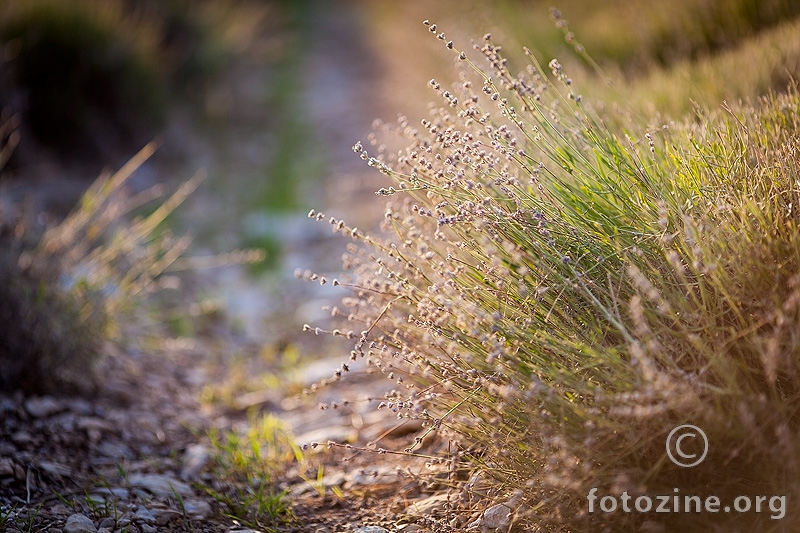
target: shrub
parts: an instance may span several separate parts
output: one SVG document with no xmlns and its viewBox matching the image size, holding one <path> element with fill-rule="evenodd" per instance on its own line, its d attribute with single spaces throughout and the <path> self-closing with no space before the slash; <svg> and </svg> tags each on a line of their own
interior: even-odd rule
<svg viewBox="0 0 800 533">
<path fill-rule="evenodd" d="M 768 513 L 694 514 L 588 513 L 587 496 L 592 486 L 607 494 L 654 495 L 716 495 L 725 503 L 740 495 L 787 495 L 786 521 L 797 519 L 799 429 L 796 413 L 800 379 L 796 328 L 800 293 L 797 200 L 799 95 L 795 88 L 750 105 L 725 106 L 725 113 L 700 113 L 685 123 L 647 124 L 628 114 L 600 113 L 583 99 L 556 59 L 545 73 L 532 54 L 524 72 L 514 76 L 489 34 L 477 48 L 490 67 L 481 69 L 441 33 L 437 35 L 458 57 L 460 82 L 447 90 L 431 79 L 431 86 L 445 102 L 417 127 L 401 116 L 396 127 L 381 125 L 380 130 L 398 132 L 410 145 L 397 152 L 355 144 L 354 151 L 394 182 L 378 192 L 389 197 L 381 235 L 367 234 L 331 217 L 334 228 L 363 244 L 350 246 L 344 260 L 348 276 L 334 282 L 351 288 L 348 321 L 364 325 L 350 358 L 364 358 L 400 385 L 387 400 L 399 417 L 422 419 L 430 432 L 447 431 L 460 439 L 460 456 L 478 465 L 503 490 L 523 489 L 525 505 L 519 519 L 525 532 L 541 528 L 631 530 L 646 521 L 703 531 L 741 526 L 766 532 L 781 527 Z M 703 428 L 711 444 L 708 457 L 697 467 L 685 470 L 669 462 L 664 443 L 671 429 L 686 422 Z"/>
<path fill-rule="evenodd" d="M 118 157 L 118 151 L 133 145 L 140 145 L 162 125 L 164 93 L 160 87 L 158 73 L 150 62 L 147 39 L 141 38 L 142 30 L 134 28 L 130 16 L 126 19 L 119 5 L 114 2 L 101 6 L 88 2 L 59 3 L 37 1 L 22 5 L 13 1 L 4 7 L 5 15 L 0 28 L 0 40 L 7 51 L 6 74 L 3 81 L 5 95 L 0 104 L 23 114 L 23 137 L 32 136 L 40 144 L 66 158 L 88 157 L 97 158 Z"/>
<path fill-rule="evenodd" d="M 51 262 L 32 264 L 27 263 L 33 243 L 27 242 L 32 232 L 19 217 L 7 216 L 0 226 L 0 318 L 5 327 L 0 339 L 0 390 L 8 391 L 18 389 L 28 392 L 40 391 L 58 387 L 81 373 L 95 356 L 106 317 L 90 310 L 89 316 L 82 316 L 80 299 L 71 297 L 59 288 L 60 258 L 53 257 Z M 88 309 L 96 308 L 93 295 L 87 294 L 84 303 Z"/>
<path fill-rule="evenodd" d="M 222 65 L 227 49 L 212 33 L 209 21 L 218 14 L 205 2 L 137 0 L 133 2 L 114 0 L 80 0 L 65 2 L 46 0 L 9 0 L 0 7 L 0 41 L 5 57 L 0 74 L 0 107 L 21 115 L 22 148 L 17 155 L 18 159 L 37 157 L 33 153 L 41 146 L 69 163 L 121 163 L 133 150 L 148 141 L 164 127 L 169 103 L 178 95 L 183 103 L 189 97 L 202 98 L 204 85 Z"/>
<path fill-rule="evenodd" d="M 103 341 L 123 339 L 124 319 L 154 286 L 155 279 L 183 253 L 189 244 L 187 238 L 175 239 L 159 225 L 197 185 L 197 179 L 190 180 L 146 216 L 130 221 L 126 217 L 137 207 L 155 198 L 153 190 L 136 197 L 128 197 L 123 186 L 136 168 L 154 152 L 154 145 L 149 145 L 116 174 L 98 179 L 84 195 L 78 207 L 60 224 L 47 228 L 32 225 L 24 216 L 0 213 L 0 284 L 0 320 L 4 325 L 0 340 L 0 391 L 20 389 L 29 393 L 91 386 L 92 366 L 100 357 Z"/>
</svg>

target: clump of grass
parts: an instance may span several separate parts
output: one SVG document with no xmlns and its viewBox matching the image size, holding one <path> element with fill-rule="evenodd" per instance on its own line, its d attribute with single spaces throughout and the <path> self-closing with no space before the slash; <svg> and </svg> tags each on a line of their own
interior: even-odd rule
<svg viewBox="0 0 800 533">
<path fill-rule="evenodd" d="M 277 526 L 289 523 L 292 519 L 291 508 L 284 492 L 275 487 L 275 479 L 293 460 L 302 461 L 302 453 L 281 423 L 272 416 L 265 416 L 252 419 L 244 432 L 228 431 L 221 435 L 213 431 L 210 436 L 214 455 L 214 472 L 215 486 L 202 487 L 225 508 L 224 515 L 248 526 L 274 531 Z"/>
<path fill-rule="evenodd" d="M 0 339 L 0 358 L 2 365 L 0 372 L 0 389 L 7 391 L 19 388 L 30 392 L 55 388 L 73 366 L 80 374 L 90 362 L 99 348 L 100 333 L 105 323 L 105 316 L 91 312 L 81 317 L 82 304 L 86 304 L 88 309 L 97 308 L 94 295 L 86 294 L 83 300 L 66 295 L 58 286 L 59 269 L 48 263 L 19 268 L 25 244 L 20 238 L 20 233 L 27 233 L 22 220 L 16 218 L 5 222 L 0 229 L 1 252 L 0 257 L 0 269 L 3 273 L 0 285 L 0 316 L 7 327 Z"/>
<path fill-rule="evenodd" d="M 161 225 L 167 215 L 173 211 L 198 184 L 198 177 L 190 180 L 148 214 L 131 221 L 127 218 L 134 210 L 155 199 L 161 192 L 157 189 L 131 197 L 124 190 L 125 181 L 155 150 L 155 145 L 148 145 L 117 173 L 99 179 L 89 188 L 76 208 L 63 222 L 48 228 L 32 225 L 28 216 L 4 214 L 0 228 L 0 270 L 0 316 L 5 325 L 0 340 L 0 390 L 22 389 L 27 392 L 39 392 L 73 386 L 92 386 L 86 380 L 99 357 L 105 340 L 122 340 L 125 330 L 119 325 L 156 286 L 155 280 L 188 248 L 189 238 L 174 239 Z"/>
<path fill-rule="evenodd" d="M 795 39 L 800 28 L 800 20 L 795 18 L 743 41 L 713 56 L 704 56 L 696 61 L 683 60 L 674 63 L 667 68 L 652 69 L 647 75 L 632 79 L 620 87 L 620 91 L 633 103 L 644 109 L 656 109 L 660 112 L 680 116 L 691 110 L 694 102 L 711 107 L 724 99 L 756 98 L 771 91 L 781 91 L 800 74 L 800 48 Z"/>
<path fill-rule="evenodd" d="M 344 257 L 348 276 L 333 282 L 351 288 L 348 320 L 362 330 L 350 358 L 364 358 L 400 385 L 389 398 L 398 417 L 422 419 L 429 432 L 445 431 L 460 438 L 462 457 L 478 464 L 500 489 L 524 491 L 519 521 L 525 531 L 540 528 L 631 530 L 647 521 L 694 530 L 727 529 L 734 523 L 767 532 L 782 525 L 768 513 L 722 514 L 588 513 L 587 496 L 592 487 L 611 495 L 685 494 L 715 495 L 729 504 L 739 495 L 786 495 L 785 521 L 797 520 L 799 435 L 797 419 L 800 341 L 795 333 L 800 311 L 798 191 L 798 90 L 694 117 L 684 123 L 646 124 L 629 114 L 603 115 L 586 102 L 556 59 L 544 70 L 531 53 L 524 72 L 514 75 L 489 34 L 476 48 L 489 65 L 482 69 L 431 23 L 428 28 L 458 57 L 460 82 L 448 89 L 431 79 L 431 86 L 445 102 L 417 127 L 401 116 L 396 126 L 382 125 L 406 138 L 409 146 L 396 152 L 355 144 L 356 154 L 394 181 L 378 193 L 389 198 L 380 235 L 369 235 L 331 217 L 333 228 L 357 240 Z M 664 440 L 672 429 L 686 422 L 703 428 L 711 444 L 707 459 L 695 468 L 683 469 L 668 461 Z"/>
</svg>

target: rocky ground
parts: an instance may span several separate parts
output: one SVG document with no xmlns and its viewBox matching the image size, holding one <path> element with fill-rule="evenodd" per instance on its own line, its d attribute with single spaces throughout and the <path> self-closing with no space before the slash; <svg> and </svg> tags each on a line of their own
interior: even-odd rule
<svg viewBox="0 0 800 533">
<path fill-rule="evenodd" d="M 152 533 L 158 531 L 227 532 L 252 531 L 227 515 L 230 510 L 207 492 L 208 487 L 219 491 L 223 481 L 214 470 L 215 452 L 208 435 L 213 428 L 225 433 L 244 426 L 255 410 L 270 413 L 284 421 L 299 446 L 334 441 L 346 446 L 308 448 L 306 459 L 325 474 L 311 480 L 295 461 L 285 466 L 275 484 L 287 491 L 293 517 L 283 524 L 274 526 L 277 531 L 318 533 L 353 531 L 363 533 L 442 531 L 474 522 L 481 515 L 467 512 L 479 491 L 473 482 L 469 491 L 447 491 L 453 473 L 414 457 L 363 451 L 359 448 L 403 449 L 421 429 L 416 423 L 402 424 L 374 409 L 376 404 L 388 382 L 373 374 L 359 371 L 338 390 L 324 391 L 314 398 L 283 394 L 278 390 L 241 395 L 237 406 L 209 405 L 198 401 L 201 392 L 215 372 L 203 359 L 203 350 L 189 343 L 158 355 L 132 351 L 111 354 L 106 358 L 95 393 L 80 397 L 24 396 L 0 396 L 0 530 L 11 532 L 90 533 Z M 363 400 L 335 410 L 318 408 L 317 403 L 331 397 Z M 446 441 L 432 440 L 425 443 L 424 453 L 446 455 Z M 461 515 L 444 512 L 446 504 L 461 509 Z"/>
</svg>

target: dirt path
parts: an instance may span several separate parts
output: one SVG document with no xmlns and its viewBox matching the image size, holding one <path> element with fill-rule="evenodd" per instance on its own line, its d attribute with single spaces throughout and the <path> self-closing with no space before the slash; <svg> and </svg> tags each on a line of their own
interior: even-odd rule
<svg viewBox="0 0 800 533">
<path fill-rule="evenodd" d="M 140 172 L 141 187 L 173 174 L 190 175 L 193 166 L 207 167 L 209 182 L 190 203 L 183 224 L 195 230 L 201 251 L 226 251 L 240 233 L 276 235 L 284 252 L 281 261 L 264 276 L 254 277 L 242 266 L 199 273 L 191 283 L 209 299 L 222 300 L 225 318 L 202 335 L 163 341 L 157 350 L 119 349 L 109 345 L 93 393 L 80 397 L 0 395 L 0 530 L 65 532 L 246 531 L 225 515 L 229 510 L 201 488 L 222 488 L 211 472 L 214 451 L 208 436 L 213 429 L 223 432 L 245 428 L 255 412 L 270 413 L 284 421 L 300 445 L 331 440 L 365 446 L 376 441 L 401 449 L 418 426 L 398 424 L 375 411 L 378 401 L 392 384 L 364 369 L 354 368 L 342 387 L 324 391 L 309 400 L 295 394 L 302 386 L 331 375 L 349 349 L 348 344 L 299 336 L 302 323 L 322 318 L 318 308 L 342 295 L 294 280 L 293 269 L 308 265 L 335 272 L 343 245 L 304 217 L 309 206 L 330 205 L 333 212 L 348 212 L 356 222 L 371 220 L 372 208 L 354 211 L 350 208 L 372 198 L 377 181 L 349 149 L 356 140 L 364 138 L 374 117 L 382 115 L 378 60 L 361 38 L 365 21 L 357 5 L 324 7 L 307 21 L 301 38 L 305 39 L 293 95 L 285 101 L 306 135 L 299 153 L 312 150 L 322 161 L 317 174 L 295 183 L 294 208 L 272 212 L 241 203 L 269 172 L 286 171 L 276 179 L 298 179 L 297 169 L 276 169 L 274 163 L 284 121 L 275 119 L 269 106 L 279 72 L 246 63 L 232 67 L 232 78 L 219 94 L 233 102 L 224 116 L 202 126 L 178 107 L 161 151 L 177 148 L 188 166 L 167 157 L 156 159 Z M 421 461 L 321 446 L 308 451 L 308 464 L 316 466 L 322 477 L 310 480 L 298 466 L 285 471 L 279 484 L 290 492 L 296 519 L 280 528 L 286 532 L 421 531 L 420 527 L 396 520 L 412 500 L 424 500 L 437 486 L 426 487 L 418 476 L 426 467 Z M 289 389 L 258 387 L 258 379 L 235 380 L 231 369 L 244 369 L 249 378 L 293 370 Z M 280 358 L 288 345 L 301 354 L 307 370 L 297 371 Z M 228 402 L 201 402 L 202 396 L 233 386 Z M 344 399 L 354 403 L 334 412 L 316 407 Z"/>
</svg>

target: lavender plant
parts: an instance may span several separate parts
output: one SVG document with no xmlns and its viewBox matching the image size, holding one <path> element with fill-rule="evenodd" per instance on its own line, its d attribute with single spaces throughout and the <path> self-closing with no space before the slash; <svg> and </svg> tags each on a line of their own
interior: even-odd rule
<svg viewBox="0 0 800 533">
<path fill-rule="evenodd" d="M 531 52 L 524 71 L 515 75 L 489 34 L 475 48 L 489 66 L 481 67 L 432 24 L 427 27 L 456 55 L 459 81 L 448 89 L 433 79 L 429 85 L 444 102 L 416 127 L 404 116 L 395 125 L 379 124 L 380 133 L 393 132 L 408 140 L 405 148 L 392 153 L 372 137 L 353 151 L 393 181 L 377 193 L 389 198 L 380 234 L 367 234 L 331 217 L 334 229 L 356 240 L 343 258 L 347 276 L 333 282 L 353 289 L 342 315 L 360 332 L 350 359 L 364 359 L 399 384 L 384 403 L 402 418 L 423 419 L 427 433 L 446 431 L 461 443 L 459 455 L 493 479 L 498 492 L 523 490 L 517 519 L 522 529 L 574 530 L 603 524 L 611 530 L 629 530 L 648 521 L 706 531 L 744 523 L 761 531 L 775 530 L 798 517 L 798 408 L 800 339 L 796 336 L 800 295 L 798 224 L 798 94 L 794 87 L 750 105 L 725 106 L 720 113 L 699 114 L 682 123 L 646 125 L 641 119 L 589 105 L 556 59 L 544 70 Z M 788 495 L 784 523 L 767 514 L 706 514 L 588 513 L 587 496 L 592 486 L 613 495 L 696 494 L 731 501 L 738 495 Z M 664 442 L 672 429 L 686 422 L 703 428 L 711 444 L 707 459 L 693 469 L 683 469 L 669 462 Z M 423 436 L 405 451 L 415 452 Z"/>
</svg>

